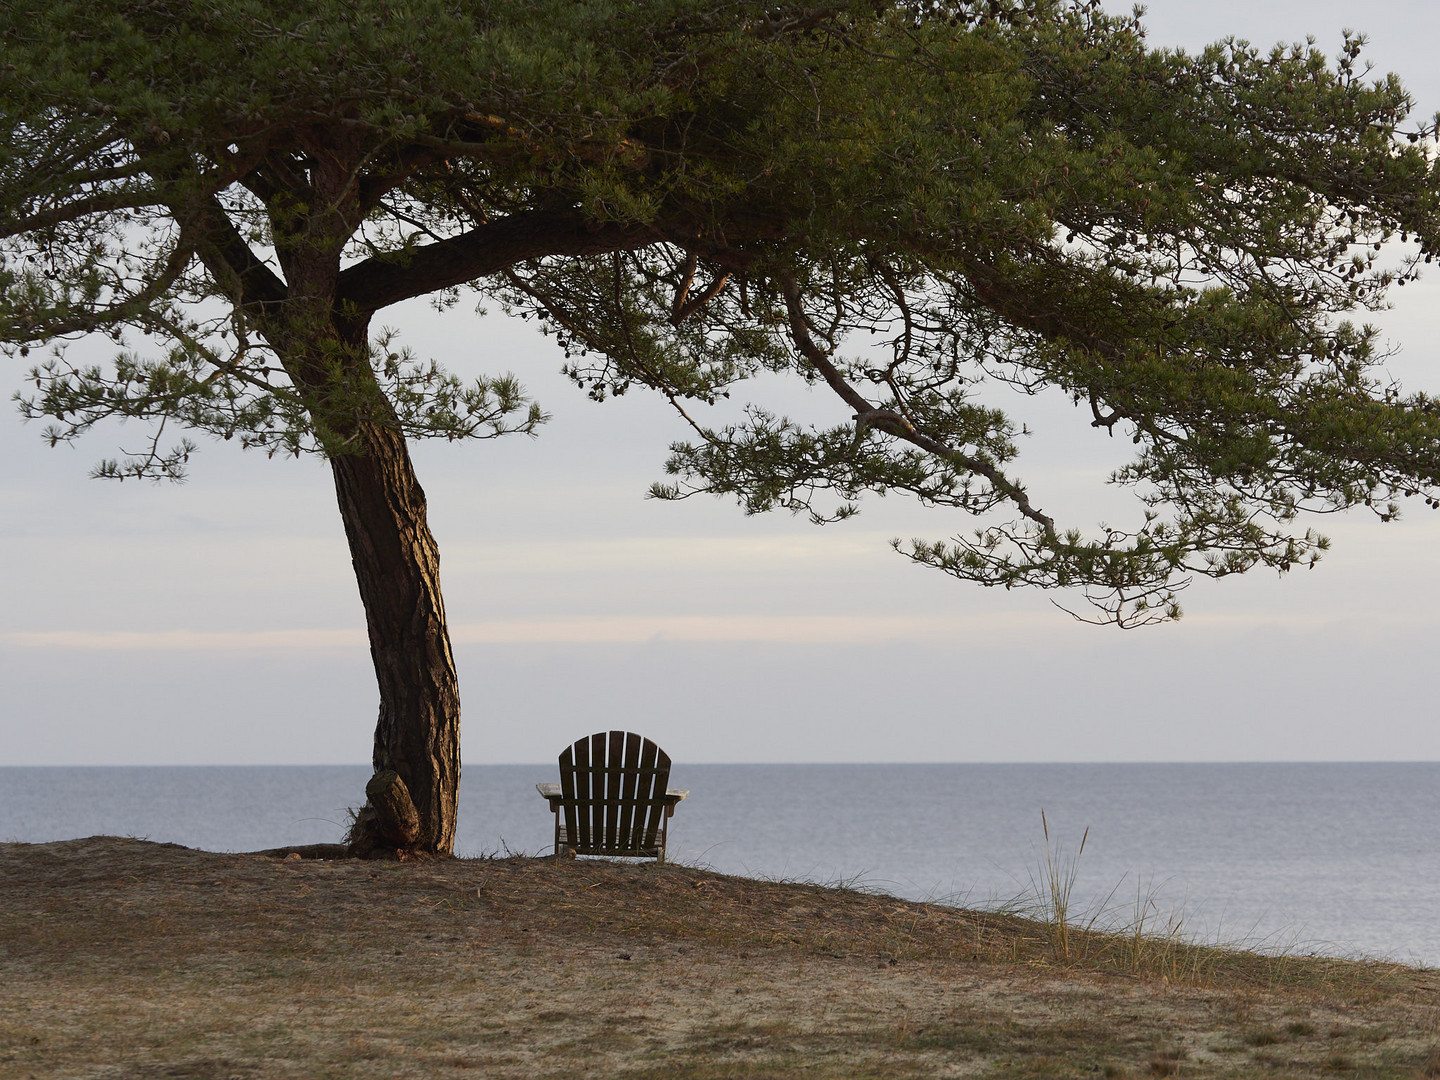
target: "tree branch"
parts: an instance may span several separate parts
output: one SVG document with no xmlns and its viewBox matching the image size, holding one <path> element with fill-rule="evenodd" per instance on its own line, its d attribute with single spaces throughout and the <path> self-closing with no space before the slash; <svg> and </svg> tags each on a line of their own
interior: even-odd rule
<svg viewBox="0 0 1440 1080">
<path fill-rule="evenodd" d="M 876 428 L 984 477 L 997 492 L 1014 504 L 1023 516 L 1035 522 L 1048 532 L 1054 529 L 1054 520 L 1033 507 L 1025 491 L 1006 477 L 998 468 L 981 458 L 958 451 L 917 430 L 911 422 L 893 410 L 877 408 L 847 382 L 810 335 L 801 303 L 798 285 L 790 275 L 778 275 L 777 279 L 786 304 L 791 335 L 798 349 L 837 395 L 854 409 L 858 437 L 866 426 Z"/>
<path fill-rule="evenodd" d="M 147 188 L 130 191 L 111 192 L 78 199 L 0 226 L 0 239 L 75 221 L 91 215 L 129 209 L 138 209 L 158 204 L 162 198 L 152 189 Z"/>
<path fill-rule="evenodd" d="M 677 290 L 671 312 L 671 324 L 677 326 L 691 315 L 698 311 L 721 292 L 729 282 L 730 275 L 729 271 L 716 274 L 711 282 L 697 294 L 692 295 L 690 290 L 693 283 L 697 262 L 696 254 L 692 251 L 689 255 L 685 267 L 685 275 L 681 287 Z"/>
<path fill-rule="evenodd" d="M 139 291 L 109 308 L 93 309 L 72 318 L 25 327 L 31 332 L 49 339 L 80 333 L 88 333 L 131 320 L 141 325 L 149 325 L 164 320 L 155 320 L 151 305 L 163 295 L 180 276 L 195 256 L 194 247 L 188 244 L 183 229 L 179 241 L 166 259 L 160 273 Z"/>
<path fill-rule="evenodd" d="M 388 255 L 375 256 L 340 272 L 336 301 L 352 305 L 365 315 L 407 299 L 459 285 L 504 270 L 520 262 L 557 255 L 577 256 L 596 255 L 642 247 L 662 239 L 661 233 L 651 226 L 592 222 L 576 211 L 533 210 L 517 213 L 452 238 Z"/>
<path fill-rule="evenodd" d="M 287 298 L 288 288 L 285 282 L 252 251 L 214 196 L 209 196 L 188 207 L 172 207 L 175 217 L 193 238 L 196 252 L 221 286 L 232 294 L 232 300 L 239 309 L 256 309 L 263 316 L 267 307 L 280 304 Z"/>
</svg>

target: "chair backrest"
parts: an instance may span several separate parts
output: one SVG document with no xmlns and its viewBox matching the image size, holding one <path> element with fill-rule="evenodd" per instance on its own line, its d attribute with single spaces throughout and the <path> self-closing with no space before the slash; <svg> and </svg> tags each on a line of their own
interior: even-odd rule
<svg viewBox="0 0 1440 1080">
<path fill-rule="evenodd" d="M 628 731 L 599 732 L 577 741 L 559 756 L 562 809 L 570 845 L 580 854 L 655 855 L 664 813 L 671 759 L 650 740 Z"/>
</svg>

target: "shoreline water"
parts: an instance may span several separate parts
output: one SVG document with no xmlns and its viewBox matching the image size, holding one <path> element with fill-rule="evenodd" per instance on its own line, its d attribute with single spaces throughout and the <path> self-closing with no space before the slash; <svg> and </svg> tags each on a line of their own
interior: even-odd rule
<svg viewBox="0 0 1440 1080">
<path fill-rule="evenodd" d="M 672 822 L 672 851 L 681 861 L 759 878 L 860 882 L 908 899 L 994 904 L 1022 893 L 1043 851 L 1040 810 L 1047 814 L 1057 855 L 1073 854 L 1084 828 L 1090 830 L 1073 889 L 1078 911 L 1109 898 L 1119 917 L 1148 897 L 1160 924 L 1176 912 L 1196 939 L 1340 955 L 1375 955 L 1407 962 L 1440 963 L 1440 929 L 1433 918 L 1433 896 L 1440 893 L 1440 856 L 1431 840 L 1440 821 L 1440 766 L 1432 763 L 1135 765 L 683 765 L 675 766 L 674 782 L 693 791 Z M 239 851 L 336 840 L 369 772 L 364 766 L 0 768 L 0 840 L 50 840 L 99 833 L 145 836 L 212 850 Z M 551 820 L 532 784 L 552 778 L 553 766 L 471 766 L 463 772 L 457 853 L 540 852 L 550 843 Z"/>
</svg>

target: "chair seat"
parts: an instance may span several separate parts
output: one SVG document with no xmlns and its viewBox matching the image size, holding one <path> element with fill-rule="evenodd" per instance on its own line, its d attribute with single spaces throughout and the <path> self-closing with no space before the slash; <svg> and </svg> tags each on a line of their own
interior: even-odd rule
<svg viewBox="0 0 1440 1080">
<path fill-rule="evenodd" d="M 571 843 L 563 820 L 559 825 L 556 836 L 558 845 L 563 848 L 568 848 L 578 855 L 589 855 L 642 858 L 660 858 L 664 850 L 657 844 L 649 847 L 620 845 L 580 847 Z"/>
</svg>

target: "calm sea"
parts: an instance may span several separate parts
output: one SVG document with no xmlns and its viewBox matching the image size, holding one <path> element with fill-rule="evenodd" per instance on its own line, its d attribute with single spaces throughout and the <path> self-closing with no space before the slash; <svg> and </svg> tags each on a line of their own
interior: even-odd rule
<svg viewBox="0 0 1440 1080">
<path fill-rule="evenodd" d="M 1133 921 L 1139 903 L 1160 926 L 1177 917 L 1192 938 L 1308 952 L 1373 955 L 1440 967 L 1440 763 L 1373 764 L 676 765 L 670 783 L 693 792 L 672 820 L 671 856 L 722 872 L 823 882 L 848 881 L 906 897 L 980 905 L 1009 902 L 1029 890 L 1046 849 L 1041 812 L 1049 825 L 1051 853 L 1075 862 L 1077 904 L 1120 922 Z M 340 767 L 194 767 L 0 768 L 0 840 L 37 842 L 106 833 L 227 851 L 336 840 L 370 770 Z M 458 854 L 548 851 L 552 821 L 533 783 L 556 779 L 554 766 L 466 766 L 461 791 Z"/>
</svg>

